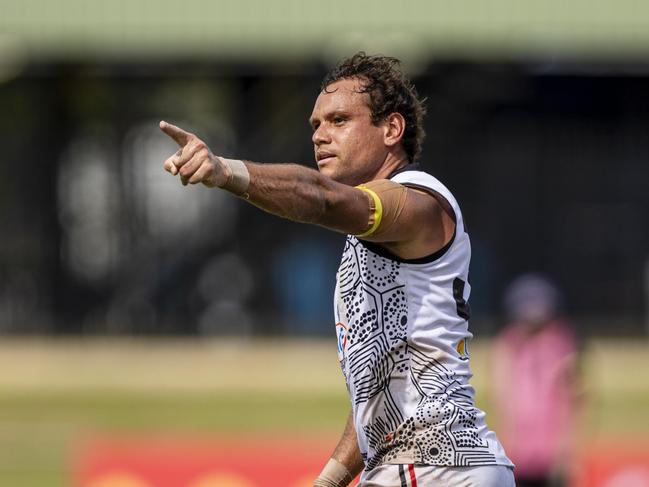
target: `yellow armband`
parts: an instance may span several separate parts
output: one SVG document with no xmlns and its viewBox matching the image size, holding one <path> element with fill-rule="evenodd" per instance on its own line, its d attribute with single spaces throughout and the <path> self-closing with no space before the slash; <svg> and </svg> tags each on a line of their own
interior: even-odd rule
<svg viewBox="0 0 649 487">
<path fill-rule="evenodd" d="M 379 237 L 392 227 L 402 212 L 406 201 L 408 189 L 400 184 L 386 179 L 367 182 L 356 187 L 369 195 L 370 203 L 369 208 L 368 229 L 364 232 L 355 236 L 360 238 L 372 236 L 373 237 Z"/>
</svg>

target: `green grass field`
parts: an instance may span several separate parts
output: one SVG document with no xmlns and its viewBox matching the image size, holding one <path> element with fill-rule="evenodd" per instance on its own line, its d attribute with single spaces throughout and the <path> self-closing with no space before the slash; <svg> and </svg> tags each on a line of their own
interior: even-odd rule
<svg viewBox="0 0 649 487">
<path fill-rule="evenodd" d="M 217 340 L 197 341 L 142 340 L 102 341 L 34 341 L 6 339 L 0 346 L 0 486 L 69 486 L 68 475 L 70 456 L 79 442 L 97 435 L 141 434 L 213 437 L 242 432 L 247 434 L 277 432 L 333 438 L 342 427 L 348 410 L 344 381 L 338 367 L 334 340 L 290 342 L 268 341 L 238 342 Z M 649 342 L 597 341 L 588 344 L 584 360 L 584 387 L 587 406 L 584 419 L 584 441 L 605 437 L 649 437 L 649 422 L 646 418 L 649 402 Z M 489 417 L 489 342 L 474 342 L 471 351 L 479 405 L 486 409 Z"/>
</svg>

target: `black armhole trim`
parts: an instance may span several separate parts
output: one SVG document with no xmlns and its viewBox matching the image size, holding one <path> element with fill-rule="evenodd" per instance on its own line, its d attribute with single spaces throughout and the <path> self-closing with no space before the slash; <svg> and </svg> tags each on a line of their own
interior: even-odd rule
<svg viewBox="0 0 649 487">
<path fill-rule="evenodd" d="M 382 257 L 403 263 L 416 264 L 422 264 L 434 262 L 442 257 L 454 243 L 457 231 L 457 216 L 451 204 L 443 195 L 429 187 L 410 183 L 400 183 L 407 187 L 411 187 L 417 189 L 427 192 L 434 197 L 438 196 L 442 198 L 447 202 L 453 213 L 453 219 L 455 223 L 454 231 L 450 240 L 441 248 L 430 255 L 414 259 L 404 259 L 397 256 L 379 244 L 358 239 L 362 245 L 372 252 Z M 420 171 L 419 163 L 412 163 L 401 168 L 390 174 L 389 179 L 402 172 L 411 171 Z"/>
<path fill-rule="evenodd" d="M 457 226 L 450 240 L 442 248 L 431 254 L 420 258 L 410 259 L 404 259 L 397 256 L 379 244 L 359 239 L 359 242 L 370 251 L 382 257 L 390 259 L 398 262 L 412 264 L 424 264 L 433 262 L 443 257 L 455 241 Z"/>
<path fill-rule="evenodd" d="M 435 198 L 442 198 L 447 203 L 450 210 L 451 210 L 452 214 L 451 216 L 457 228 L 457 216 L 450 201 L 440 193 L 431 188 L 421 185 L 414 183 L 399 183 L 405 186 L 411 188 L 417 189 L 425 192 L 429 194 Z"/>
<path fill-rule="evenodd" d="M 422 170 L 419 163 L 409 163 L 404 166 L 392 172 L 386 179 L 391 179 L 398 174 L 408 171 L 422 171 Z"/>
</svg>

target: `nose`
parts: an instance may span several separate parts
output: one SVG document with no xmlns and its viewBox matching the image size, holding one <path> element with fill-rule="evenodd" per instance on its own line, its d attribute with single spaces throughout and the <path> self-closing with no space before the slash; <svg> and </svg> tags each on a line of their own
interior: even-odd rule
<svg viewBox="0 0 649 487">
<path fill-rule="evenodd" d="M 326 124 L 320 124 L 317 129 L 313 132 L 312 139 L 315 146 L 319 146 L 322 144 L 331 143 L 330 135 L 324 125 Z"/>
</svg>

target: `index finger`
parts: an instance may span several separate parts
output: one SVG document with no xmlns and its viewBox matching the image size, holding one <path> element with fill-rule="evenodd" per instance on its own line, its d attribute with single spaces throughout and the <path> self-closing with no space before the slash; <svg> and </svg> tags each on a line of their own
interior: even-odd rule
<svg viewBox="0 0 649 487">
<path fill-rule="evenodd" d="M 162 120 L 159 124 L 160 129 L 166 134 L 170 137 L 181 147 L 185 146 L 189 140 L 192 135 L 191 134 L 176 126 L 168 123 Z"/>
</svg>

